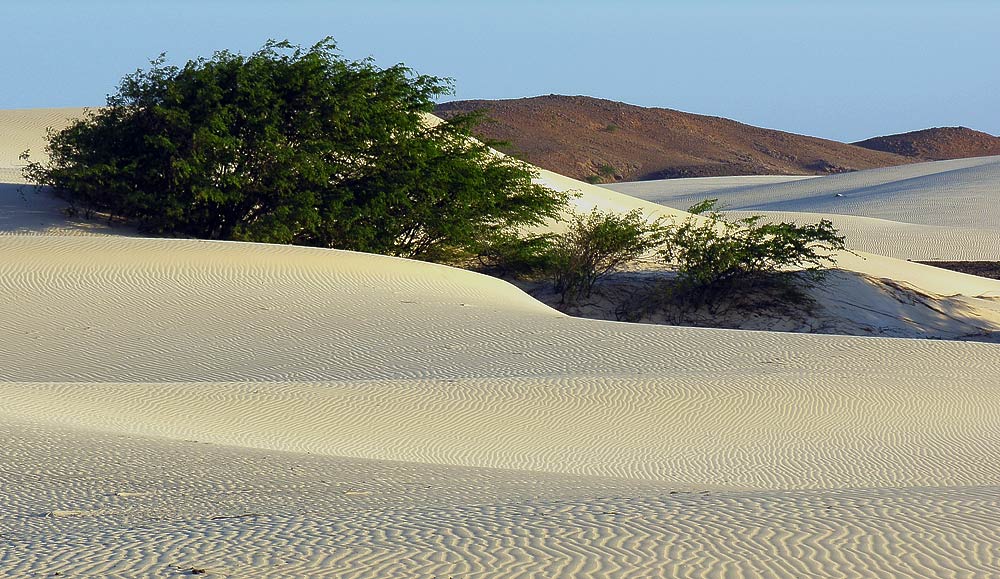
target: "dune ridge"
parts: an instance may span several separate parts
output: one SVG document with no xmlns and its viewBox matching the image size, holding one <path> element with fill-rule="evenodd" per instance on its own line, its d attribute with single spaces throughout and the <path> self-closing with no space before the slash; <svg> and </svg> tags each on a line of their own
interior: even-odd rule
<svg viewBox="0 0 1000 579">
<path fill-rule="evenodd" d="M 174 576 L 188 566 L 226 577 L 288 574 L 372 577 L 470 572 L 483 575 L 634 576 L 638 573 L 767 574 L 780 577 L 955 572 L 987 578 L 995 549 L 989 523 L 996 514 L 992 483 L 998 476 L 1000 377 L 992 345 L 659 327 L 573 319 L 535 305 L 503 282 L 426 264 L 316 249 L 177 240 L 8 236 L 0 241 L 6 293 L 16 289 L 50 308 L 34 307 L 22 296 L 6 304 L 1 413 L 23 442 L 4 472 L 22 472 L 19 461 L 45 456 L 45 470 L 72 484 L 53 496 L 48 476 L 17 476 L 40 489 L 6 516 L 12 544 L 0 562 L 7 573 L 41 569 L 104 576 Z M 268 326 L 239 297 L 244 286 L 281 315 Z M 89 342 L 79 330 L 113 318 L 116 331 Z M 347 317 L 310 316 L 309 303 L 331 307 L 331 295 Z M 129 356 L 129 344 L 152 329 L 157 346 Z M 470 308 L 456 307 L 453 295 L 474 278 L 486 286 L 458 299 Z M 380 271 L 373 284 L 372 261 L 400 265 L 404 272 Z M 279 368 L 268 364 L 276 352 L 297 352 Z M 239 325 L 249 330 L 226 341 L 220 328 Z M 318 376 L 322 382 L 286 382 L 289 376 Z M 127 282 L 129 303 L 112 288 Z M 395 310 L 390 296 L 410 302 Z M 471 299 L 487 294 L 492 308 Z M 21 338 L 30 323 L 40 334 Z M 89 264 L 81 255 L 103 256 Z"/>
</svg>

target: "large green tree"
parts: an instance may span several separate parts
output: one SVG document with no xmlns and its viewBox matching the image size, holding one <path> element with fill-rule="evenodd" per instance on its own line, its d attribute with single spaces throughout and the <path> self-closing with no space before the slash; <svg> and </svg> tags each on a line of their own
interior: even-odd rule
<svg viewBox="0 0 1000 579">
<path fill-rule="evenodd" d="M 49 138 L 47 163 L 30 162 L 25 174 L 83 209 L 102 212 L 133 222 L 145 231 L 207 238 L 303 244 L 430 259 L 467 246 L 485 236 L 541 222 L 556 215 L 566 197 L 533 182 L 534 170 L 524 163 L 495 153 L 488 145 L 470 138 L 477 117 L 465 116 L 438 123 L 428 121 L 435 97 L 450 92 L 450 80 L 415 74 L 403 64 L 380 70 L 371 60 L 349 61 L 340 57 L 332 38 L 306 49 L 272 40 L 249 57 L 225 51 L 177 67 L 167 65 L 163 56 L 125 78 L 106 104 Z"/>
</svg>

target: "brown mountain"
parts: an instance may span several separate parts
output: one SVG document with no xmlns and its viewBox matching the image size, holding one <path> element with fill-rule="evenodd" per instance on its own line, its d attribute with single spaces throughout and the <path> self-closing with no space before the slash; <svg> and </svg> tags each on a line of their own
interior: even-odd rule
<svg viewBox="0 0 1000 579">
<path fill-rule="evenodd" d="M 677 177 L 779 174 L 822 174 L 896 165 L 915 162 L 912 158 L 828 140 L 756 127 L 723 118 L 699 115 L 661 108 L 648 108 L 583 96 L 550 95 L 523 99 L 455 101 L 438 105 L 436 113 L 444 117 L 474 110 L 484 110 L 495 122 L 485 122 L 476 130 L 481 137 L 509 142 L 511 146 L 505 150 L 541 167 L 576 178 L 599 182 Z"/>
<path fill-rule="evenodd" d="M 897 154 L 924 161 L 953 159 L 985 156 L 1000 155 L 1000 138 L 964 127 L 941 127 L 867 139 L 852 144 L 865 148 Z"/>
</svg>

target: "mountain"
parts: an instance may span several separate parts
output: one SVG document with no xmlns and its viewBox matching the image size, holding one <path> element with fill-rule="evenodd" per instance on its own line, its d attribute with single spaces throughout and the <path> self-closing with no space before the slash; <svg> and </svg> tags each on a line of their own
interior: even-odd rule
<svg viewBox="0 0 1000 579">
<path fill-rule="evenodd" d="M 989 134 L 964 127 L 940 127 L 886 136 L 875 137 L 854 143 L 858 146 L 873 150 L 891 153 L 925 161 L 944 160 L 974 157 L 1000 155 L 1000 138 Z"/>
<path fill-rule="evenodd" d="M 833 141 L 751 126 L 728 119 L 694 114 L 663 108 L 649 108 L 584 96 L 549 95 L 522 99 L 454 101 L 437 105 L 436 114 L 446 117 L 481 109 L 494 121 L 481 124 L 476 131 L 479 136 L 509 142 L 511 146 L 502 149 L 531 163 L 561 174 L 593 182 L 708 176 L 785 174 L 817 175 L 904 164 L 914 162 L 913 158 Z"/>
</svg>

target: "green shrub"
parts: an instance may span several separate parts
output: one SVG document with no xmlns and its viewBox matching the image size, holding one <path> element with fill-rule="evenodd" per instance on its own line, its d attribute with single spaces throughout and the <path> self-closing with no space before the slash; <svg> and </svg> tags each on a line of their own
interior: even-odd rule
<svg viewBox="0 0 1000 579">
<path fill-rule="evenodd" d="M 590 295 L 597 280 L 621 269 L 649 252 L 661 242 L 662 227 L 659 221 L 648 222 L 639 209 L 627 213 L 605 212 L 595 209 L 586 215 L 573 214 L 568 230 L 554 239 L 552 276 L 563 303 L 572 302 Z"/>
<path fill-rule="evenodd" d="M 661 257 L 670 265 L 676 268 L 679 275 L 675 290 L 679 297 L 696 304 L 711 302 L 737 289 L 747 289 L 760 284 L 773 284 L 791 269 L 803 269 L 819 276 L 822 265 L 834 263 L 831 252 L 844 249 L 844 239 L 827 219 L 814 224 L 800 225 L 786 222 L 764 223 L 760 215 L 730 220 L 726 219 L 716 208 L 717 199 L 710 199 L 691 207 L 688 212 L 707 217 L 705 221 L 690 217 L 678 225 L 674 224 L 666 227 Z"/>
<path fill-rule="evenodd" d="M 209 238 L 299 244 L 434 259 L 472 243 L 487 233 L 538 224 L 559 214 L 566 197 L 533 182 L 534 169 L 521 161 L 494 154 L 488 145 L 470 138 L 477 115 L 459 116 L 429 128 L 423 115 L 433 110 L 435 98 L 450 91 L 450 80 L 414 74 L 402 64 L 380 70 L 369 60 L 351 62 L 340 57 L 329 38 L 307 49 L 271 40 L 250 57 L 224 51 L 179 67 L 165 65 L 163 57 L 125 78 L 106 104 L 48 139 L 49 163 L 30 163 L 24 174 L 32 181 L 49 186 L 76 206 L 120 217 L 149 232 Z"/>
</svg>

